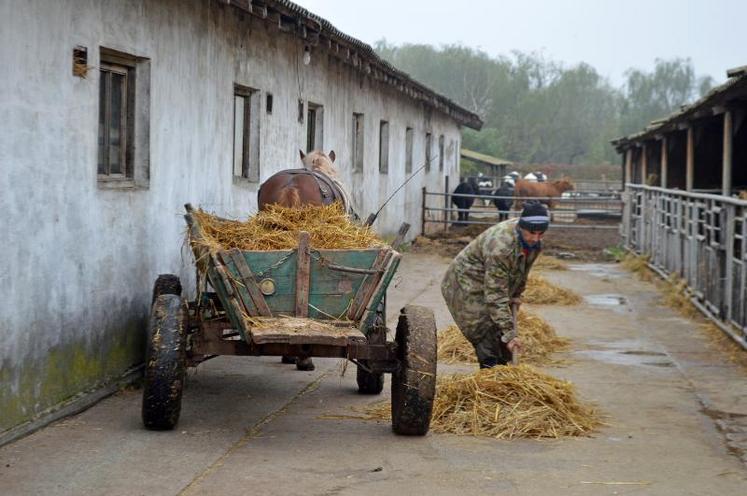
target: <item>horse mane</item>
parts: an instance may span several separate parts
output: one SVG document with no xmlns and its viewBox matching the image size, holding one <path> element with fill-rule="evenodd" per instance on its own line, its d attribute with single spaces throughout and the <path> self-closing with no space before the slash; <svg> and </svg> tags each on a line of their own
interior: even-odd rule
<svg viewBox="0 0 747 496">
<path fill-rule="evenodd" d="M 304 156 L 302 159 L 303 164 L 306 169 L 322 173 L 332 178 L 337 178 L 337 172 L 333 165 L 333 160 L 326 154 L 322 151 L 318 150 L 314 150 Z"/>
</svg>

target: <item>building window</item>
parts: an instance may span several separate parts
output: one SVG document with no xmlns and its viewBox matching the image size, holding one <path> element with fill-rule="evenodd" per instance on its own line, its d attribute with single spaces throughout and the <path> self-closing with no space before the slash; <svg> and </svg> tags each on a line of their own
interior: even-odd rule
<svg viewBox="0 0 747 496">
<path fill-rule="evenodd" d="M 439 160 L 438 158 L 439 164 L 439 171 L 443 173 L 444 167 L 445 144 L 445 139 L 444 135 L 440 135 L 439 138 Z"/>
<path fill-rule="evenodd" d="M 306 148 L 307 152 L 317 149 L 318 150 L 323 150 L 323 106 L 309 102 L 308 104 L 307 119 L 307 144 Z"/>
<path fill-rule="evenodd" d="M 353 139 L 351 148 L 352 152 L 353 172 L 363 172 L 364 144 L 364 114 L 360 113 L 353 113 L 353 132 L 352 137 Z"/>
<path fill-rule="evenodd" d="M 389 122 L 381 120 L 380 122 L 379 137 L 379 172 L 386 174 L 388 173 L 389 157 Z"/>
<path fill-rule="evenodd" d="M 149 173 L 149 61 L 144 59 L 101 48 L 100 52 L 99 77 L 99 109 L 97 170 L 99 183 L 113 187 L 147 186 Z"/>
<path fill-rule="evenodd" d="M 259 144 L 259 94 L 257 90 L 235 84 L 234 91 L 234 142 L 233 165 L 233 177 L 253 182 L 259 182 L 259 159 L 260 155 Z"/>
<path fill-rule="evenodd" d="M 407 127 L 405 135 L 405 173 L 411 173 L 413 168 L 413 143 L 414 135 L 413 128 Z"/>
<path fill-rule="evenodd" d="M 266 113 L 271 116 L 273 109 L 273 94 L 267 92 L 266 97 Z"/>
<path fill-rule="evenodd" d="M 432 133 L 426 133 L 425 138 L 425 172 L 429 172 L 431 168 L 432 152 Z"/>
</svg>

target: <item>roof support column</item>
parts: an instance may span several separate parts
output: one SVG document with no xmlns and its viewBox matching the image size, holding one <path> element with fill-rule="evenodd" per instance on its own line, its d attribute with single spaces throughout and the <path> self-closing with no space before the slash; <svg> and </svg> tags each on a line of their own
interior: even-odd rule
<svg viewBox="0 0 747 496">
<path fill-rule="evenodd" d="M 724 114 L 723 131 L 723 153 L 722 176 L 722 194 L 728 197 L 731 193 L 732 185 L 732 179 L 733 133 L 733 119 L 731 110 L 726 110 Z"/>
<path fill-rule="evenodd" d="M 686 191 L 692 191 L 694 183 L 694 129 L 692 125 L 689 125 L 687 129 L 686 165 Z"/>
<path fill-rule="evenodd" d="M 668 141 L 666 136 L 661 137 L 661 188 L 667 188 L 668 178 Z"/>
<path fill-rule="evenodd" d="M 629 189 L 627 186 L 628 183 L 632 183 L 632 155 L 633 151 L 632 148 L 627 148 L 625 152 L 625 190 Z"/>
<path fill-rule="evenodd" d="M 641 150 L 641 183 L 644 184 L 649 185 L 647 170 L 647 146 L 645 142 L 643 142 Z"/>
</svg>

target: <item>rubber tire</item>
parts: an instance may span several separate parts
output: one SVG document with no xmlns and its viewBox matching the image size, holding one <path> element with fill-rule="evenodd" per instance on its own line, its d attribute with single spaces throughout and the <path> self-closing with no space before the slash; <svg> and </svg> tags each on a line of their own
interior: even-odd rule
<svg viewBox="0 0 747 496">
<path fill-rule="evenodd" d="M 384 385 L 384 372 L 369 372 L 358 366 L 357 368 L 356 379 L 359 393 L 367 395 L 378 395 L 383 391 Z M 372 330 L 374 336 L 368 341 L 372 344 L 382 344 L 386 342 L 386 329 L 382 305 L 378 311 L 374 321 L 373 327 L 380 330 Z M 369 360 L 362 360 L 360 361 L 364 366 L 369 367 Z"/>
<path fill-rule="evenodd" d="M 154 303 L 157 297 L 163 294 L 170 294 L 180 296 L 182 292 L 182 287 L 179 277 L 173 274 L 160 274 L 155 281 L 152 292 L 152 304 Z"/>
<path fill-rule="evenodd" d="M 169 430 L 175 427 L 179 419 L 186 366 L 185 311 L 181 297 L 173 294 L 163 294 L 157 297 L 152 307 L 148 328 L 142 408 L 142 418 L 144 426 L 151 430 Z"/>
<path fill-rule="evenodd" d="M 429 308 L 413 305 L 409 305 L 401 310 L 395 338 L 399 363 L 399 369 L 392 374 L 391 394 L 392 398 L 392 429 L 396 434 L 424 436 L 429 430 L 436 390 L 437 354 L 436 326 L 433 312 Z"/>
</svg>

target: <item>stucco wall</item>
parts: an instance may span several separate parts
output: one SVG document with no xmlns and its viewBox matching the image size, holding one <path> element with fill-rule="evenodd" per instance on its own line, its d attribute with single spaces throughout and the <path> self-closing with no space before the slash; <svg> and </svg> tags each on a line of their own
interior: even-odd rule
<svg viewBox="0 0 747 496">
<path fill-rule="evenodd" d="M 142 361 L 143 333 L 153 279 L 160 273 L 178 273 L 188 286 L 193 273 L 190 256 L 183 248 L 183 203 L 191 202 L 225 216 L 244 216 L 256 209 L 256 184 L 234 184 L 232 169 L 233 84 L 241 84 L 262 90 L 261 149 L 261 181 L 280 169 L 299 166 L 298 149 L 305 146 L 306 127 L 297 120 L 298 98 L 324 105 L 324 149 L 335 149 L 343 181 L 348 184 L 363 217 L 374 210 L 404 179 L 405 126 L 414 127 L 414 169 L 423 163 L 425 131 L 433 133 L 433 155 L 438 154 L 438 137 L 444 133 L 447 150 L 444 173 L 439 173 L 436 158 L 428 175 L 421 173 L 383 211 L 376 225 L 382 234 L 391 234 L 405 219 L 419 229 L 420 187 L 443 191 L 443 175 L 458 178 L 456 152 L 449 144 L 459 145 L 459 128 L 453 120 L 427 109 L 389 88 L 384 88 L 316 48 L 307 67 L 300 60 L 303 46 L 297 39 L 231 7 L 200 0 L 29 1 L 0 3 L 0 89 L 0 206 L 4 251 L 0 267 L 0 433 L 35 417 L 75 395 L 112 380 Z M 150 59 L 150 177 L 148 189 L 118 191 L 103 189 L 97 185 L 98 70 L 100 46 Z M 352 112 L 365 113 L 365 171 L 361 174 L 351 173 Z M 378 174 L 378 120 L 390 121 L 390 174 Z M 72 49 L 78 44 L 87 47 L 91 70 L 85 80 L 71 74 Z M 274 95 L 273 115 L 264 114 L 264 91 Z"/>
</svg>

